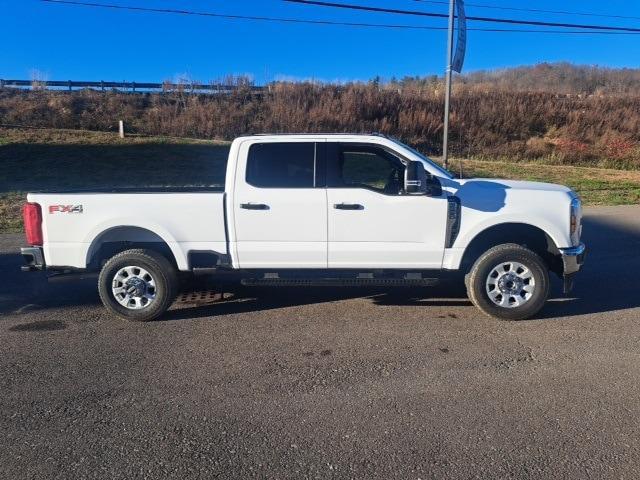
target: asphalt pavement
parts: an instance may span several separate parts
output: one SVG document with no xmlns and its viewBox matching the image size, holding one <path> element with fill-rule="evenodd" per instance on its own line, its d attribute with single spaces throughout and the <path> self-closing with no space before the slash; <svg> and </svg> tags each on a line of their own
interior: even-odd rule
<svg viewBox="0 0 640 480">
<path fill-rule="evenodd" d="M 100 305 L 94 281 L 47 283 L 42 275 L 20 273 L 22 235 L 0 235 L 0 479 L 264 478 L 455 479 L 477 478 L 558 479 L 640 478 L 640 206 L 587 208 L 583 237 L 590 250 L 571 296 L 563 297 L 557 280 L 550 300 L 537 320 L 506 322 L 487 318 L 472 306 L 460 288 L 375 290 L 349 289 L 239 289 L 218 302 L 205 292 L 184 295 L 162 321 L 132 324 L 112 317 Z"/>
</svg>

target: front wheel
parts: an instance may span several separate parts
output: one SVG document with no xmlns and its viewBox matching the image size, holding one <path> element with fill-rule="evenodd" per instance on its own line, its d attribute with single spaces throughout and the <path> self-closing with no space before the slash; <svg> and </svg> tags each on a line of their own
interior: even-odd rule
<svg viewBox="0 0 640 480">
<path fill-rule="evenodd" d="M 99 275 L 98 284 L 99 295 L 105 307 L 113 313 L 122 318 L 134 321 L 149 321 L 157 318 L 169 308 L 176 296 L 178 283 L 176 269 L 165 257 L 155 251 L 140 249 L 132 249 L 117 254 L 106 262 Z"/>
<path fill-rule="evenodd" d="M 492 317 L 510 320 L 520 320 L 530 318 L 539 312 L 544 305 L 549 295 L 549 278 L 547 265 L 535 252 L 516 244 L 502 244 L 488 250 L 474 264 L 467 278 L 467 290 L 469 298 L 484 313 Z"/>
</svg>

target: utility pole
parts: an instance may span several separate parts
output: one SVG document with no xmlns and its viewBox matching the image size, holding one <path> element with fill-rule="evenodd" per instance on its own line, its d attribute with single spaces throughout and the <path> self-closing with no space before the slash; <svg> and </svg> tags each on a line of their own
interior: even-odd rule
<svg viewBox="0 0 640 480">
<path fill-rule="evenodd" d="M 450 0 L 449 9 L 448 34 L 446 61 L 445 86 L 445 106 L 444 119 L 443 142 L 443 159 L 444 169 L 448 168 L 448 139 L 449 127 L 450 105 L 451 88 L 452 82 L 452 72 L 454 33 L 454 24 L 455 0 Z"/>
</svg>

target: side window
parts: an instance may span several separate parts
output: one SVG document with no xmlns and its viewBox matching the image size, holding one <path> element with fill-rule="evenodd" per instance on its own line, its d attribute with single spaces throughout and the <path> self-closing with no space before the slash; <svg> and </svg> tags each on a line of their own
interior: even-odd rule
<svg viewBox="0 0 640 480">
<path fill-rule="evenodd" d="M 400 160 L 381 149 L 368 147 L 349 146 L 345 145 L 340 148 L 338 160 L 337 170 L 333 176 L 334 181 L 332 186 L 343 187 L 353 187 L 366 188 L 388 194 L 397 194 L 401 192 L 403 184 L 404 167 Z"/>
<path fill-rule="evenodd" d="M 264 188 L 313 188 L 316 168 L 316 146 L 314 142 L 308 143 L 259 143 L 251 145 L 248 154 L 246 176 L 246 181 L 251 185 Z"/>
</svg>

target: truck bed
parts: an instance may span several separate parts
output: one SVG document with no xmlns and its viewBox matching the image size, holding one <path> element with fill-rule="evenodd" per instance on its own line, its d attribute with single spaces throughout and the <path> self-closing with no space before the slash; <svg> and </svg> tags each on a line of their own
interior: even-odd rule
<svg viewBox="0 0 640 480">
<path fill-rule="evenodd" d="M 145 242 L 163 242 L 169 247 L 180 270 L 189 270 L 189 251 L 211 251 L 227 253 L 224 210 L 225 196 L 223 188 L 207 187 L 153 187 L 141 189 L 110 189 L 85 191 L 34 193 L 28 194 L 28 201 L 40 204 L 42 209 L 45 263 L 49 266 L 86 268 L 99 246 L 106 242 L 130 241 Z"/>
</svg>

